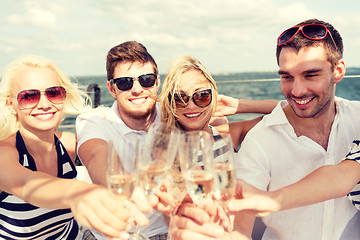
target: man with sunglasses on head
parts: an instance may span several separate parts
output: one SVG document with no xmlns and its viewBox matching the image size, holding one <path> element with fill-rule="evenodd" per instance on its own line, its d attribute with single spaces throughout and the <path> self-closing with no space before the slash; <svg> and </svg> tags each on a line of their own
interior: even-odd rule
<svg viewBox="0 0 360 240">
<path fill-rule="evenodd" d="M 360 126 L 356 121 L 360 107 L 360 102 L 347 100 L 335 97 L 335 87 L 342 79 L 345 73 L 345 64 L 343 58 L 343 45 L 341 36 L 331 24 L 316 19 L 312 19 L 300 23 L 282 33 L 278 38 L 276 55 L 281 79 L 280 86 L 286 100 L 280 102 L 271 114 L 265 116 L 247 135 L 242 143 L 238 156 L 237 167 L 237 177 L 250 184 L 264 191 L 274 191 L 298 181 L 313 171 L 323 166 L 338 164 L 351 149 L 351 142 L 359 136 Z M 298 240 L 319 239 L 360 239 L 360 214 L 346 197 L 339 197 L 328 201 L 273 213 L 262 219 L 267 227 L 262 239 L 294 239 Z M 189 237 L 191 231 L 210 236 L 217 236 L 210 234 L 215 227 L 204 225 L 209 229 L 190 227 L 180 214 L 177 226 L 178 235 Z M 237 230 L 232 234 L 232 239 L 249 238 L 254 219 L 254 215 L 250 214 L 245 218 L 235 220 L 235 230 L 244 229 L 242 237 Z M 229 206 L 229 210 L 235 211 L 241 208 L 240 203 L 238 209 L 234 206 L 236 199 Z M 203 212 L 191 215 L 199 220 L 204 217 Z M 297 198 L 302 202 L 302 194 L 290 197 Z M 248 185 L 244 184 L 246 198 Z M 325 191 L 316 188 L 313 194 L 317 194 L 316 190 Z M 241 196 L 240 190 L 236 196 Z M 254 205 L 261 205 L 255 201 Z"/>
<path fill-rule="evenodd" d="M 124 141 L 135 141 L 136 137 L 144 138 L 149 127 L 154 121 L 160 121 L 160 116 L 159 109 L 156 103 L 157 94 L 160 84 L 160 79 L 158 73 L 158 68 L 156 62 L 143 45 L 134 41 L 130 41 L 119 44 L 108 51 L 106 66 L 108 80 L 107 85 L 110 93 L 115 100 L 111 108 L 100 107 L 93 112 L 81 114 L 77 119 L 76 126 L 78 145 L 78 151 L 81 161 L 86 167 L 93 183 L 107 186 L 106 177 L 106 166 L 107 144 L 108 140 L 113 138 L 120 139 Z M 154 211 L 148 216 L 150 223 L 145 227 L 141 228 L 141 232 L 151 239 L 166 239 L 168 228 L 161 213 Z M 95 231 L 94 234 L 99 239 L 103 239 Z"/>
</svg>

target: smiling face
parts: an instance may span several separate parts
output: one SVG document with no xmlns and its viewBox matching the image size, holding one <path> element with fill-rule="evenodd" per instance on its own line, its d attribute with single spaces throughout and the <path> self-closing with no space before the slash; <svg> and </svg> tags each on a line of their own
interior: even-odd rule
<svg viewBox="0 0 360 240">
<path fill-rule="evenodd" d="M 279 73 L 281 77 L 281 89 L 288 102 L 296 116 L 302 118 L 311 118 L 321 116 L 334 106 L 335 84 L 342 79 L 335 77 L 337 69 L 333 70 L 331 64 L 327 59 L 324 48 L 321 46 L 316 47 L 302 48 L 297 52 L 294 48 L 286 47 L 281 50 L 279 61 Z"/>
<path fill-rule="evenodd" d="M 61 86 L 60 81 L 55 73 L 51 70 L 47 68 L 40 68 L 26 67 L 19 71 L 19 72 L 14 79 L 14 86 L 12 94 L 16 98 L 10 98 L 9 105 L 10 108 L 13 113 L 18 115 L 20 127 L 29 131 L 39 131 L 53 129 L 55 130 L 60 123 L 63 116 L 63 103 L 59 104 L 54 104 L 50 102 L 44 94 L 44 90 L 50 87 L 57 86 Z M 28 90 L 29 89 L 37 89 L 43 92 L 42 93 L 39 102 L 35 107 L 28 109 L 22 109 L 18 104 L 16 97 L 18 93 L 24 90 Z"/>
<path fill-rule="evenodd" d="M 130 90 L 124 91 L 119 90 L 115 84 L 108 83 L 108 87 L 112 96 L 117 100 L 119 113 L 124 121 L 135 119 L 146 119 L 154 112 L 158 88 L 159 88 L 159 81 L 158 79 L 153 87 L 147 88 L 143 88 L 139 83 L 138 79 L 134 79 L 133 87 Z M 139 62 L 129 62 L 125 63 L 119 63 L 116 67 L 114 73 L 114 78 L 127 77 L 132 77 L 136 78 L 140 76 L 145 74 L 154 73 L 154 69 L 152 63 L 147 63 L 143 64 Z"/>
<path fill-rule="evenodd" d="M 185 108 L 177 108 L 175 111 L 178 121 L 182 126 L 186 130 L 202 130 L 208 126 L 212 113 L 212 106 L 211 104 L 205 107 L 200 107 L 195 104 L 191 98 Z M 192 96 L 196 91 L 210 89 L 211 87 L 209 80 L 200 72 L 197 70 L 192 69 L 185 72 L 181 75 L 179 83 L 177 92 L 184 93 L 189 96 Z"/>
</svg>

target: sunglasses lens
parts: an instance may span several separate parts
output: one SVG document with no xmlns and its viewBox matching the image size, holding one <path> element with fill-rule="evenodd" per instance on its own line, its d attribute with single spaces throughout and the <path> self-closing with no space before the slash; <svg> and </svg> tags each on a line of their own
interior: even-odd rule
<svg viewBox="0 0 360 240">
<path fill-rule="evenodd" d="M 194 101 L 196 105 L 200 107 L 204 107 L 208 106 L 211 102 L 212 101 L 212 97 L 211 90 L 209 89 L 205 90 L 202 90 L 194 93 L 193 98 Z"/>
<path fill-rule="evenodd" d="M 156 81 L 156 75 L 154 74 L 145 74 L 147 75 L 143 75 L 139 76 L 139 81 L 142 87 L 147 88 L 154 86 L 154 85 Z"/>
<path fill-rule="evenodd" d="M 185 108 L 187 105 L 189 101 L 189 97 L 185 94 L 174 94 L 174 99 L 176 107 L 177 108 Z"/>
<path fill-rule="evenodd" d="M 66 91 L 63 87 L 59 86 L 57 87 L 51 87 L 46 89 L 45 92 L 46 95 L 49 101 L 55 104 L 59 104 L 63 103 L 66 96 Z"/>
<path fill-rule="evenodd" d="M 133 78 L 129 77 L 123 77 L 119 78 L 113 80 L 115 81 L 117 87 L 119 90 L 124 91 L 130 90 L 133 86 Z"/>
<path fill-rule="evenodd" d="M 325 38 L 326 34 L 327 34 L 327 30 L 326 30 L 325 26 L 321 25 L 308 25 L 304 26 L 303 29 L 302 29 L 305 36 L 311 39 L 320 39 L 318 40 Z"/>
<path fill-rule="evenodd" d="M 299 28 L 300 27 L 293 27 L 295 28 L 291 28 L 285 31 L 279 36 L 278 41 L 278 45 L 281 45 L 285 43 L 291 39 L 297 32 Z"/>
<path fill-rule="evenodd" d="M 40 99 L 41 93 L 39 90 L 25 90 L 18 93 L 17 99 L 18 103 L 21 108 L 26 109 L 35 107 L 38 103 Z"/>
</svg>

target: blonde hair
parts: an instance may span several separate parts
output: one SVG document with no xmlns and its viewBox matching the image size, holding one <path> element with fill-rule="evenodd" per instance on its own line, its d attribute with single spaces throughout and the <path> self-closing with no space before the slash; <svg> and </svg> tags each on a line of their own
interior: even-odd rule
<svg viewBox="0 0 360 240">
<path fill-rule="evenodd" d="M 190 70 L 194 70 L 198 71 L 203 74 L 205 78 L 209 81 L 212 92 L 212 102 L 210 103 L 211 113 L 213 115 L 216 109 L 216 107 L 218 92 L 215 81 L 205 67 L 198 60 L 191 56 L 186 55 L 182 55 L 175 58 L 171 61 L 169 70 L 163 83 L 162 90 L 159 96 L 160 108 L 162 120 L 164 122 L 169 126 L 170 125 L 180 127 L 176 119 L 177 119 L 175 102 L 174 98 L 174 94 L 178 93 L 179 86 L 181 77 L 182 74 Z"/>
<path fill-rule="evenodd" d="M 26 68 L 47 68 L 53 71 L 57 75 L 60 82 L 60 85 L 66 89 L 66 98 L 64 102 L 63 120 L 65 118 L 65 114 L 79 114 L 89 108 L 91 101 L 87 94 L 81 90 L 79 85 L 71 82 L 69 78 L 58 69 L 52 62 L 45 58 L 39 56 L 27 55 L 28 56 L 23 56 L 13 61 L 5 68 L 0 85 L 0 140 L 4 139 L 15 133 L 19 128 L 19 121 L 17 115 L 14 115 L 7 106 L 7 101 L 8 97 L 14 95 L 14 84 L 17 74 Z"/>
</svg>

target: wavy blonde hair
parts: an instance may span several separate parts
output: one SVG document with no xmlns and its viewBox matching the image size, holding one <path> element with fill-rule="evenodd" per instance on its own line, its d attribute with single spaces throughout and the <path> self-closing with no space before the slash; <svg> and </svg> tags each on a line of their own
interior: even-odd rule
<svg viewBox="0 0 360 240">
<path fill-rule="evenodd" d="M 218 92 L 215 81 L 205 67 L 195 58 L 191 56 L 187 55 L 182 55 L 173 59 L 170 63 L 170 67 L 168 72 L 163 83 L 162 90 L 159 96 L 160 108 L 162 120 L 164 122 L 168 125 L 175 126 L 181 128 L 177 121 L 176 108 L 175 104 L 174 95 L 179 92 L 179 86 L 182 74 L 190 70 L 194 70 L 198 71 L 203 74 L 205 78 L 209 81 L 212 92 L 212 101 L 209 107 L 212 109 L 211 114 L 213 115 L 216 110 L 216 107 Z"/>
<path fill-rule="evenodd" d="M 71 82 L 69 78 L 56 67 L 54 63 L 43 57 L 32 55 L 27 55 L 19 58 L 10 63 L 4 70 L 0 85 L 0 140 L 4 139 L 17 132 L 20 125 L 17 115 L 13 115 L 7 105 L 8 96 L 14 96 L 14 82 L 18 73 L 27 68 L 47 68 L 53 71 L 57 75 L 60 82 L 60 85 L 66 89 L 66 98 L 64 102 L 63 120 L 65 118 L 65 114 L 78 114 L 89 109 L 91 105 L 91 100 L 85 92 L 81 90 L 79 85 Z"/>
</svg>

